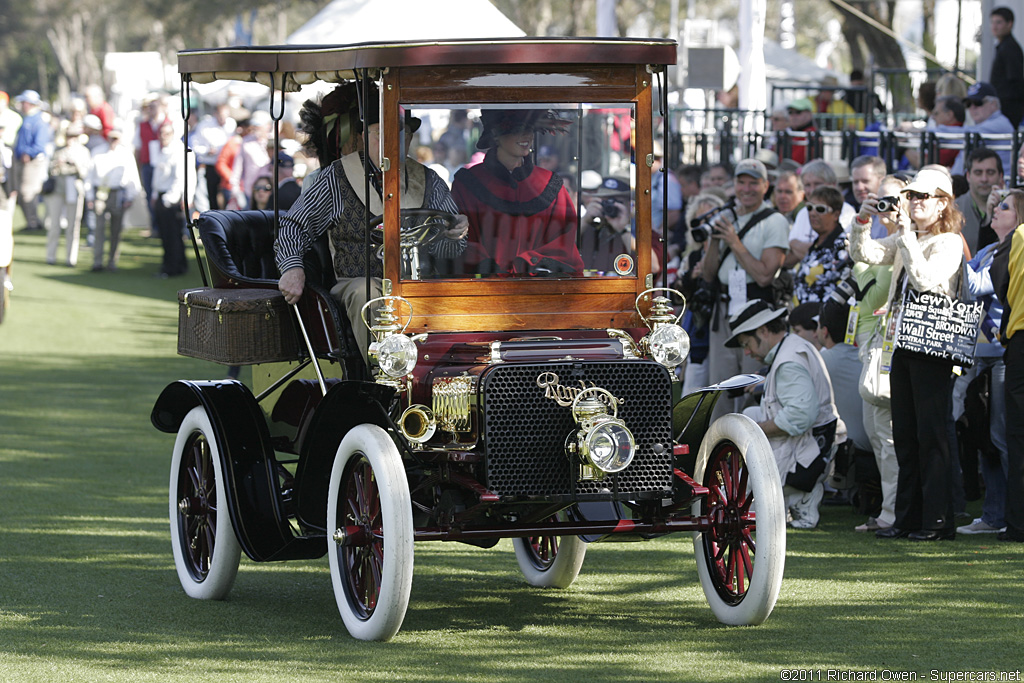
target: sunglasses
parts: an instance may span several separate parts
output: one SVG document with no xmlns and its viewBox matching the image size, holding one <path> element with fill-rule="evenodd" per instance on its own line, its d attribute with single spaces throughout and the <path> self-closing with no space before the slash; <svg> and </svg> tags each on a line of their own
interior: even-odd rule
<svg viewBox="0 0 1024 683">
<path fill-rule="evenodd" d="M 963 103 L 965 107 L 976 107 L 984 105 L 984 100 L 974 99 L 964 99 Z"/>
<path fill-rule="evenodd" d="M 935 195 L 913 191 L 909 191 L 905 193 L 910 201 L 923 201 L 928 199 L 938 197 Z"/>
<path fill-rule="evenodd" d="M 811 204 L 806 204 L 808 210 L 820 214 L 827 214 L 833 212 L 833 208 L 829 206 L 825 205 Z"/>
<path fill-rule="evenodd" d="M 1011 207 L 1008 202 L 1004 201 L 997 205 L 997 208 L 1003 211 L 1008 211 L 1012 210 Z"/>
<path fill-rule="evenodd" d="M 268 185 L 260 185 L 262 186 L 257 186 L 253 189 L 256 191 L 266 191 L 268 192 L 272 190 L 272 187 Z"/>
</svg>

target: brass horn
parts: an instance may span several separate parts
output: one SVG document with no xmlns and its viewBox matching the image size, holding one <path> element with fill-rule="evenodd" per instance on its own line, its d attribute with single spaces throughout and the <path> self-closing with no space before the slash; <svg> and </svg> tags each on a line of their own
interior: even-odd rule
<svg viewBox="0 0 1024 683">
<path fill-rule="evenodd" d="M 432 437 L 436 430 L 436 421 L 432 412 L 426 405 L 414 404 L 405 410 L 399 420 L 399 426 L 404 436 L 410 441 L 416 443 L 424 443 Z"/>
</svg>

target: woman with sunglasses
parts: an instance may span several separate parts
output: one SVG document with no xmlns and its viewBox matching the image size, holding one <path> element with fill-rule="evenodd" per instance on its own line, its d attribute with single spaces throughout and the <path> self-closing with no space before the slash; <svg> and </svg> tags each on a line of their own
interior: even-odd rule
<svg viewBox="0 0 1024 683">
<path fill-rule="evenodd" d="M 843 196 L 837 188 L 828 185 L 815 188 L 807 198 L 806 206 L 811 227 L 816 237 L 807 254 L 799 263 L 794 273 L 794 295 L 797 304 L 823 301 L 836 284 L 848 276 L 852 262 L 849 257 L 848 246 L 840 221 L 840 214 L 843 204 Z"/>
<path fill-rule="evenodd" d="M 979 341 L 975 354 L 976 363 L 972 371 L 957 381 L 966 382 L 990 370 L 989 401 L 989 416 L 991 447 L 998 457 L 992 457 L 985 453 L 979 459 L 985 487 L 982 515 L 970 524 L 958 527 L 957 532 L 968 534 L 995 533 L 1005 526 L 1008 457 L 1006 435 L 1006 405 L 1004 392 L 1006 369 L 1003 359 L 1004 349 L 999 340 L 999 329 L 1003 314 L 1003 303 L 996 297 L 992 279 L 992 266 L 996 252 L 1024 219 L 1024 191 L 1018 190 L 1004 191 L 992 190 L 986 212 L 992 217 L 991 226 L 999 241 L 982 248 L 968 264 L 969 290 L 985 305 L 981 330 L 985 338 L 992 341 Z"/>
<path fill-rule="evenodd" d="M 948 428 L 951 417 L 951 400 L 954 376 L 952 361 L 927 357 L 898 348 L 892 355 L 890 376 L 893 440 L 899 469 L 893 526 L 875 531 L 878 538 L 906 538 L 923 541 L 955 538 L 953 499 L 954 469 Z M 864 202 L 852 227 L 851 251 L 855 260 L 871 264 L 893 264 L 893 272 L 886 307 L 890 313 L 899 303 L 906 288 L 952 296 L 963 257 L 963 240 L 959 233 L 964 218 L 954 204 L 951 179 L 945 172 L 923 168 L 901 194 L 907 199 L 909 216 L 901 211 L 897 217 L 898 231 L 877 241 L 869 236 L 871 216 L 879 214 L 877 197 L 872 193 Z"/>
<path fill-rule="evenodd" d="M 268 176 L 261 176 L 256 179 L 253 185 L 252 195 L 249 199 L 249 208 L 256 210 L 272 210 L 273 184 L 272 179 Z"/>
</svg>

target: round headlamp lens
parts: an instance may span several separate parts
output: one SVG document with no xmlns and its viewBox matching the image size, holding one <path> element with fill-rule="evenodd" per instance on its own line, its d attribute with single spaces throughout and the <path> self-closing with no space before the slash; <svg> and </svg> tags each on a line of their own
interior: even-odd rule
<svg viewBox="0 0 1024 683">
<path fill-rule="evenodd" d="M 381 341 L 377 348 L 377 356 L 379 367 L 384 374 L 392 378 L 398 378 L 408 374 L 415 368 L 418 356 L 416 344 L 407 336 L 399 334 L 392 334 Z"/>
<path fill-rule="evenodd" d="M 617 421 L 603 423 L 593 427 L 587 435 L 585 441 L 585 452 L 588 459 L 594 466 L 605 472 L 617 472 L 622 470 L 630 464 L 635 454 L 635 442 L 633 436 L 627 428 Z"/>
<path fill-rule="evenodd" d="M 672 324 L 658 326 L 651 334 L 649 340 L 649 346 L 652 357 L 660 364 L 667 368 L 673 368 L 684 362 L 690 350 L 690 340 L 688 335 L 682 327 Z"/>
</svg>

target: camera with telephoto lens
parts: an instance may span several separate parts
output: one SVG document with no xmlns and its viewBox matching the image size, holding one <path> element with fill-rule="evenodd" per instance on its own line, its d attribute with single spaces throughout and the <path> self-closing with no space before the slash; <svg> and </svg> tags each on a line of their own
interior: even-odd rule
<svg viewBox="0 0 1024 683">
<path fill-rule="evenodd" d="M 851 277 L 836 284 L 834 288 L 829 293 L 828 297 L 840 304 L 845 305 L 852 299 L 859 300 L 861 295 L 858 285 L 855 278 Z"/>
<path fill-rule="evenodd" d="M 892 196 L 878 198 L 876 208 L 879 213 L 887 213 L 896 209 L 899 207 L 900 201 L 898 197 Z"/>
<path fill-rule="evenodd" d="M 617 218 L 620 214 L 619 202 L 618 202 L 613 198 L 605 198 L 601 200 L 602 212 L 606 218 L 611 219 Z"/>
<path fill-rule="evenodd" d="M 695 242 L 700 243 L 704 242 L 713 234 L 713 224 L 720 214 L 725 215 L 732 223 L 736 222 L 738 218 L 734 208 L 735 204 L 735 199 L 730 199 L 727 203 L 720 207 L 716 207 L 692 219 L 691 220 L 691 237 Z"/>
</svg>

